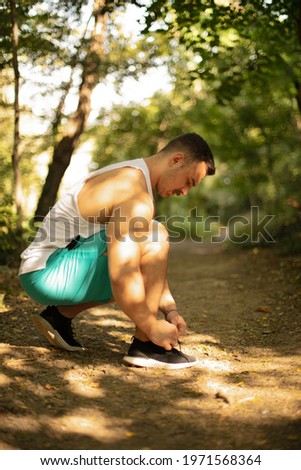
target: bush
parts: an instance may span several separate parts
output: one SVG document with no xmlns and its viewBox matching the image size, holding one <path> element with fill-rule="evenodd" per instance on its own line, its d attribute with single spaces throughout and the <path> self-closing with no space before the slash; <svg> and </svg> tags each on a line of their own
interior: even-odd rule
<svg viewBox="0 0 301 470">
<path fill-rule="evenodd" d="M 0 208 L 0 265 L 16 265 L 19 261 L 19 256 L 24 247 L 24 243 L 22 233 L 17 228 L 17 217 L 10 206 L 5 206 Z"/>
</svg>

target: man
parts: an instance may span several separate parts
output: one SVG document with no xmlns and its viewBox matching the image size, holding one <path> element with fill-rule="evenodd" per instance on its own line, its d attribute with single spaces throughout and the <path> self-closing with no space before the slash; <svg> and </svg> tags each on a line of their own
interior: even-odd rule
<svg viewBox="0 0 301 470">
<path fill-rule="evenodd" d="M 21 255 L 20 280 L 26 292 L 36 301 L 49 307 L 34 317 L 34 323 L 52 345 L 71 351 L 83 349 L 73 336 L 72 319 L 81 312 L 93 306 L 115 301 L 121 309 L 134 323 L 136 327 L 133 341 L 124 360 L 128 364 L 143 367 L 156 367 L 174 369 L 192 366 L 197 362 L 195 358 L 184 354 L 175 348 L 186 327 L 185 321 L 179 313 L 167 281 L 168 236 L 165 227 L 154 220 L 154 210 L 152 188 L 163 198 L 176 194 L 185 196 L 191 188 L 199 184 L 207 176 L 215 173 L 214 161 L 211 150 L 205 141 L 194 132 L 175 138 L 155 155 L 108 166 L 91 174 L 72 191 L 59 200 L 46 216 L 32 243 Z M 157 319 L 158 310 L 164 314 L 165 320 Z"/>
</svg>

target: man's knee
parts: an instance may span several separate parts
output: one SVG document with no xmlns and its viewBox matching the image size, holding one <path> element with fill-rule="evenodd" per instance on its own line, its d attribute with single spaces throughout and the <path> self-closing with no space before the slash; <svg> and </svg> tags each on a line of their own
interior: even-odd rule
<svg viewBox="0 0 301 470">
<path fill-rule="evenodd" d="M 153 220 L 152 222 L 151 229 L 148 234 L 147 239 L 143 241 L 142 251 L 144 255 L 149 254 L 162 257 L 163 256 L 165 258 L 168 252 L 169 248 L 168 234 L 167 230 L 160 222 Z"/>
<path fill-rule="evenodd" d="M 152 223 L 152 227 L 149 239 L 148 240 L 148 249 L 151 249 L 151 251 L 163 254 L 164 253 L 168 252 L 169 248 L 169 236 L 166 228 L 160 222 L 153 220 Z"/>
</svg>

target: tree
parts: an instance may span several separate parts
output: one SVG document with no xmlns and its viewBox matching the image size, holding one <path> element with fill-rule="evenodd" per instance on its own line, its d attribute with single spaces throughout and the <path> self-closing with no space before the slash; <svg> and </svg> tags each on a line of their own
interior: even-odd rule
<svg viewBox="0 0 301 470">
<path fill-rule="evenodd" d="M 10 85 L 15 89 L 14 98 L 14 138 L 11 144 L 12 166 L 14 172 L 8 171 L 1 175 L 1 180 L 5 183 L 2 187 L 2 197 L 5 205 L 10 201 L 12 192 L 15 194 L 14 201 L 18 215 L 18 221 L 20 229 L 22 216 L 20 181 L 21 173 L 25 170 L 28 176 L 29 160 L 34 151 L 39 151 L 37 143 L 43 141 L 38 135 L 29 148 L 29 137 L 22 135 L 19 124 L 21 111 L 24 116 L 30 116 L 31 108 L 19 104 L 19 94 L 22 98 L 23 87 L 26 82 L 26 72 L 30 63 L 31 70 L 38 66 L 46 74 L 55 67 L 61 67 L 63 62 L 67 58 L 69 53 L 66 49 L 66 39 L 70 32 L 70 25 L 67 20 L 72 18 L 74 22 L 78 18 L 81 7 L 86 1 L 64 0 L 60 1 L 60 13 L 57 12 L 55 1 L 39 2 L 32 0 L 25 0 L 17 3 L 13 0 L 5 0 L 0 2 L 1 22 L 0 47 L 1 48 L 0 63 L 1 83 L 4 89 L 0 102 L 2 119 L 1 123 L 3 127 L 9 125 L 12 105 L 7 98 Z M 32 81 L 32 90 L 38 84 Z M 4 127 L 1 131 L 7 140 Z M 5 154 L 1 153 L 1 157 L 5 159 Z M 11 179 L 11 184 L 8 184 L 8 179 Z"/>
<path fill-rule="evenodd" d="M 136 1 L 125 1 L 113 2 L 102 0 L 94 0 L 94 29 L 88 42 L 86 56 L 81 60 L 82 68 L 82 80 L 79 89 L 79 98 L 77 110 L 69 119 L 63 131 L 63 137 L 54 147 L 53 157 L 38 205 L 35 216 L 36 219 L 43 218 L 55 201 L 62 178 L 70 162 L 73 152 L 78 145 L 80 137 L 85 129 L 91 108 L 91 95 L 94 88 L 107 73 L 116 74 L 116 83 L 126 76 L 142 73 L 156 61 L 156 55 L 159 47 L 154 46 L 150 47 L 145 43 L 139 47 L 128 48 L 122 37 L 118 40 L 113 41 L 110 32 L 105 32 L 105 25 L 109 22 L 108 13 L 112 14 L 116 9 L 130 3 L 137 5 Z M 56 133 L 64 100 L 70 88 L 70 82 L 66 84 L 54 123 L 54 129 Z M 139 50 L 144 58 L 138 58 Z M 78 59 L 78 50 L 73 59 Z M 105 48 L 110 49 L 110 55 L 106 52 Z"/>
<path fill-rule="evenodd" d="M 105 35 L 104 31 L 106 20 L 106 12 L 104 9 L 105 0 L 95 0 L 93 13 L 94 19 L 94 26 L 89 43 L 85 59 L 83 61 L 82 81 L 79 90 L 79 96 L 77 110 L 69 119 L 64 131 L 64 136 L 58 143 L 54 149 L 53 159 L 49 167 L 49 170 L 37 208 L 35 216 L 38 219 L 44 216 L 55 201 L 58 189 L 63 176 L 70 162 L 74 150 L 78 145 L 80 137 L 86 125 L 91 109 L 91 95 L 93 90 L 98 82 L 99 76 L 99 68 L 104 56 L 104 45 Z"/>
<path fill-rule="evenodd" d="M 301 35 L 301 0 L 295 0 L 195 0 L 189 1 L 167 0 L 154 0 L 147 12 L 147 28 L 156 27 L 170 37 L 175 37 L 188 49 L 194 53 L 198 60 L 197 66 L 190 70 L 190 78 L 195 79 L 200 77 L 205 80 L 221 101 L 228 101 L 242 91 L 246 83 L 252 83 L 259 92 L 265 93 L 265 89 L 276 79 L 279 87 L 289 96 L 294 98 L 301 114 L 301 72 L 300 57 Z"/>
<path fill-rule="evenodd" d="M 20 156 L 19 152 L 20 134 L 19 123 L 20 119 L 19 96 L 19 76 L 20 78 L 18 60 L 18 20 L 15 0 L 10 0 L 11 16 L 12 40 L 12 54 L 13 58 L 14 80 L 15 87 L 14 88 L 14 133 L 12 157 L 12 163 L 14 175 L 15 189 L 15 200 L 17 216 L 18 216 L 17 223 L 18 229 L 21 230 L 22 228 L 22 186 L 20 168 L 19 164 Z"/>
</svg>

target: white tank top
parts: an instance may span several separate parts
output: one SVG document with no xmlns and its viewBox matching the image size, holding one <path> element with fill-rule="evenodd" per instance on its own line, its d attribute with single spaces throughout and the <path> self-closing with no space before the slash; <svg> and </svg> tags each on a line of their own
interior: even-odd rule
<svg viewBox="0 0 301 470">
<path fill-rule="evenodd" d="M 78 207 L 78 195 L 85 182 L 91 178 L 100 174 L 113 170 L 125 167 L 132 167 L 142 171 L 146 180 L 147 188 L 150 195 L 153 198 L 150 175 L 148 168 L 143 158 L 110 165 L 92 173 L 79 183 L 69 192 L 60 199 L 47 214 L 37 232 L 35 238 L 28 248 L 22 252 L 19 274 L 27 273 L 45 268 L 47 260 L 52 253 L 59 248 L 66 247 L 72 240 L 78 236 L 87 238 L 100 231 L 105 229 L 105 224 L 95 223 L 88 221 L 81 216 Z"/>
</svg>

